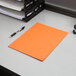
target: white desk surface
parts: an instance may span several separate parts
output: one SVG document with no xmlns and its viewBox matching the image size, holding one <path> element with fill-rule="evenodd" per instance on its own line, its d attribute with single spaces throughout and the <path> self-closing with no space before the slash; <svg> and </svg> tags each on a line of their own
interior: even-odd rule
<svg viewBox="0 0 76 76">
<path fill-rule="evenodd" d="M 74 18 L 60 14 L 45 10 L 43 11 L 27 23 L 26 23 L 22 21 L 17 20 L 13 18 L 0 14 L 0 65 L 2 65 L 11 70 L 21 75 L 22 76 L 76 76 L 76 35 L 72 34 L 73 27 L 76 22 L 76 20 Z M 64 39 L 53 51 L 43 62 L 41 62 L 33 58 L 23 54 L 10 48 L 8 48 L 8 45 L 18 38 L 18 37 L 31 27 L 33 27 L 31 26 L 37 22 L 39 22 L 43 24 L 57 28 L 61 30 L 69 32 L 69 33 Z M 13 37 L 11 38 L 8 37 L 14 32 L 21 28 L 22 26 L 26 26 L 25 30 L 24 30 Z"/>
</svg>

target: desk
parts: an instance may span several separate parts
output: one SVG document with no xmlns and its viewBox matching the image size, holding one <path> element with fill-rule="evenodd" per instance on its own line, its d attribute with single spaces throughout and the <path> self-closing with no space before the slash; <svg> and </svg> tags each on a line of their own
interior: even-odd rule
<svg viewBox="0 0 76 76">
<path fill-rule="evenodd" d="M 22 21 L 17 20 L 7 16 L 0 14 L 0 65 L 2 65 L 11 70 L 21 75 L 22 76 L 76 76 L 76 35 L 72 34 L 72 32 L 74 25 L 76 22 L 74 18 L 60 14 L 53 12 L 45 10 L 43 11 L 27 23 L 26 23 Z M 41 62 L 33 58 L 23 54 L 10 48 L 8 48 L 8 45 L 18 38 L 18 37 L 26 31 L 31 27 L 33 27 L 31 26 L 37 22 L 39 22 L 46 25 L 57 28 L 61 30 L 69 32 L 69 33 L 64 39 L 54 50 L 43 62 Z M 26 29 L 14 36 L 15 37 L 9 38 L 9 37 L 11 34 L 19 29 L 23 26 L 25 25 L 26 27 Z"/>
</svg>

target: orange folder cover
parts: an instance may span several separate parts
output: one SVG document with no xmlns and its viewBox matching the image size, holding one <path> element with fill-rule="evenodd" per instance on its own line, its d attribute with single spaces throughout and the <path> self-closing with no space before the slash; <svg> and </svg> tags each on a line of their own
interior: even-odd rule
<svg viewBox="0 0 76 76">
<path fill-rule="evenodd" d="M 21 35 L 21 36 L 8 46 L 9 47 L 23 53 L 37 59 L 41 61 L 43 61 L 56 47 L 68 33 L 69 32 L 65 32 L 52 27 L 44 25 L 45 24 L 36 23 L 36 24 L 31 27 L 31 28 Z"/>
</svg>

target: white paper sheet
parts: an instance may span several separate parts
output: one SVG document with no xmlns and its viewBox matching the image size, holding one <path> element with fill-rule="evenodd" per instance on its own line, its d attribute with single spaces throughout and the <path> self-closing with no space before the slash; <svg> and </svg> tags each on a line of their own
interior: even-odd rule
<svg viewBox="0 0 76 76">
<path fill-rule="evenodd" d="M 16 0 L 0 0 L 0 5 L 14 10 L 21 11 L 24 7 L 24 3 L 22 2 L 20 2 Z"/>
<path fill-rule="evenodd" d="M 19 1 L 23 1 L 21 0 L 16 0 Z"/>
<path fill-rule="evenodd" d="M 5 8 L 0 6 L 0 13 L 2 13 L 6 15 L 8 15 L 15 18 L 22 20 L 24 17 L 25 19 L 25 15 L 24 11 L 16 11 Z"/>
</svg>

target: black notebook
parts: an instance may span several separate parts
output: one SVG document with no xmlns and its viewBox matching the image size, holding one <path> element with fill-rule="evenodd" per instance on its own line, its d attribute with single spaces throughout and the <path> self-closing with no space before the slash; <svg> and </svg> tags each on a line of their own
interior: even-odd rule
<svg viewBox="0 0 76 76">
<path fill-rule="evenodd" d="M 45 0 L 46 6 L 45 4 L 45 8 L 53 11 L 58 12 L 71 16 L 76 17 L 76 0 Z"/>
<path fill-rule="evenodd" d="M 0 76 L 21 76 L 12 71 L 0 65 Z"/>
</svg>

